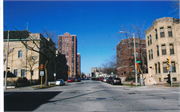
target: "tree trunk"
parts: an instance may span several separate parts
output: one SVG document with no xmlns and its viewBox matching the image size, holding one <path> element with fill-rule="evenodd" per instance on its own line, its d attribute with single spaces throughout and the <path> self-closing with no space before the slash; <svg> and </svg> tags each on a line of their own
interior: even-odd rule
<svg viewBox="0 0 180 112">
<path fill-rule="evenodd" d="M 46 62 L 44 66 L 45 72 L 45 86 L 48 86 L 48 79 L 47 68 L 48 60 L 46 60 Z"/>
</svg>

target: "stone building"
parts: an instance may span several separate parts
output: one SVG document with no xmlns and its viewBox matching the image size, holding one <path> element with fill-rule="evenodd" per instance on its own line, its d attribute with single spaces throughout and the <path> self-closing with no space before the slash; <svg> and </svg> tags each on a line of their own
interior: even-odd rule
<svg viewBox="0 0 180 112">
<path fill-rule="evenodd" d="M 43 51 L 42 53 L 37 52 L 41 49 L 41 50 L 49 52 L 49 55 L 50 59 L 49 59 L 47 67 L 48 81 L 54 81 L 55 65 L 56 59 L 55 50 L 50 51 L 50 53 L 45 47 L 41 47 L 45 45 L 47 46 L 47 44 L 50 49 L 56 49 L 55 46 L 54 42 L 49 38 L 45 38 L 42 34 L 38 33 L 32 33 L 28 31 L 9 31 L 9 41 L 8 60 L 8 71 L 12 73 L 17 77 L 25 77 L 29 80 L 33 80 L 35 81 L 40 80 L 40 72 L 39 68 L 41 64 L 45 65 L 46 61 L 47 58 L 43 55 Z M 4 43 L 3 41 L 4 47 L 4 71 L 6 70 L 6 64 L 7 58 L 6 60 L 7 48 L 7 41 L 8 31 L 4 31 Z M 22 41 L 26 44 L 34 49 L 36 51 L 30 50 L 23 45 Z M 45 80 L 45 74 L 43 77 L 43 83 Z M 45 69 L 41 70 L 44 71 Z"/>
<path fill-rule="evenodd" d="M 166 82 L 168 73 L 169 73 L 167 69 L 167 58 L 170 58 L 171 62 L 172 70 L 172 78 L 173 82 L 179 82 L 180 80 L 180 28 L 179 19 L 175 19 L 171 17 L 165 17 L 157 19 L 153 22 L 153 25 L 145 31 L 146 37 L 147 52 L 148 62 L 148 67 L 149 75 L 154 78 L 157 82 Z"/>
</svg>

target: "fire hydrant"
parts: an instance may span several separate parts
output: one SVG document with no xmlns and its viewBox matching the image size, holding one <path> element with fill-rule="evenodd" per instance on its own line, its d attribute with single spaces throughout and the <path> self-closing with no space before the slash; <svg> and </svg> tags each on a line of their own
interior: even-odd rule
<svg viewBox="0 0 180 112">
<path fill-rule="evenodd" d="M 131 82 L 131 88 L 133 86 L 133 82 Z"/>
</svg>

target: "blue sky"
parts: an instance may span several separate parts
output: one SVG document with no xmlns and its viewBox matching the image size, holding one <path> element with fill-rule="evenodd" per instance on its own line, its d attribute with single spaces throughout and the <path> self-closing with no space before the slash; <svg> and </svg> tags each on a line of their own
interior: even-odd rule
<svg viewBox="0 0 180 112">
<path fill-rule="evenodd" d="M 171 12 L 175 9 L 172 8 L 172 1 L 110 1 L 62 1 L 14 1 L 4 1 L 3 7 L 4 13 L 3 15 L 4 19 L 3 24 L 10 30 L 16 30 L 12 27 L 15 27 L 19 30 L 25 30 L 27 22 L 29 31 L 33 33 L 42 33 L 44 29 L 55 32 L 57 35 L 53 38 L 57 40 L 57 36 L 65 33 L 66 32 L 77 35 L 77 39 L 78 43 L 77 45 L 78 51 L 81 55 L 81 72 L 90 73 L 92 67 L 98 67 L 102 65 L 105 61 L 111 57 L 116 54 L 116 46 L 121 39 L 117 37 L 121 35 L 118 33 L 121 29 L 121 25 L 141 24 L 145 21 L 145 29 L 151 26 L 154 20 L 163 17 L 172 17 L 177 18 L 176 12 Z"/>
</svg>

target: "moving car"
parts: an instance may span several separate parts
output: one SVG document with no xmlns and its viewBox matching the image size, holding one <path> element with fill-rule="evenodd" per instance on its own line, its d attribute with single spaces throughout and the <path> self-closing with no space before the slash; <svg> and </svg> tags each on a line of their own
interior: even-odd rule
<svg viewBox="0 0 180 112">
<path fill-rule="evenodd" d="M 55 83 L 57 87 L 57 85 L 65 85 L 65 81 L 62 79 L 57 79 Z"/>
</svg>

